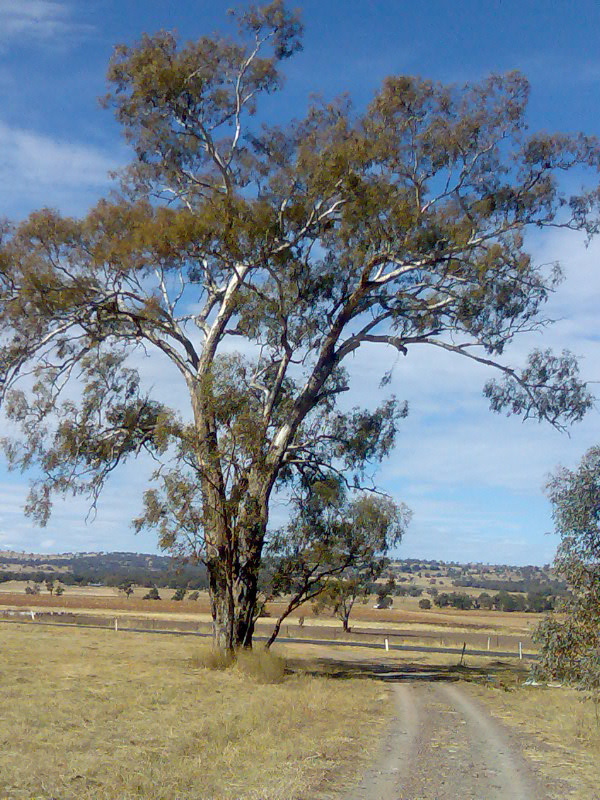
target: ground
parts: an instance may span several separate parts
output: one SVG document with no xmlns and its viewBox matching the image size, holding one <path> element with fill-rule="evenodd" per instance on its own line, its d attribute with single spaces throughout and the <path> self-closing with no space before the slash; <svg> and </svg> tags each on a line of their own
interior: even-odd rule
<svg viewBox="0 0 600 800">
<path fill-rule="evenodd" d="M 0 593 L 0 675 L 4 708 L 0 724 L 0 799 L 5 800 L 161 800 L 401 800 L 502 798 L 596 800 L 599 796 L 600 731 L 593 706 L 571 690 L 524 686 L 528 663 L 469 656 L 459 666 L 457 654 L 403 653 L 359 646 L 387 635 L 413 642 L 471 641 L 476 644 L 519 641 L 528 635 L 535 616 L 478 612 L 392 610 L 380 613 L 367 606 L 359 609 L 350 646 L 338 646 L 339 623 L 329 618 L 290 619 L 289 633 L 305 637 L 316 630 L 331 637 L 329 645 L 276 644 L 274 656 L 252 656 L 232 669 L 219 670 L 202 649 L 198 637 L 133 633 L 122 628 L 139 619 L 149 628 L 189 627 L 189 633 L 209 624 L 203 604 L 142 601 L 97 589 L 57 597 Z M 41 620 L 104 621 L 105 630 L 43 624 Z M 260 623 L 265 631 L 274 623 L 271 616 Z M 26 625 L 23 612 L 35 612 Z"/>
<path fill-rule="evenodd" d="M 564 786 L 561 793 L 554 792 L 551 783 L 538 776 L 523 756 L 519 743 L 491 718 L 487 710 L 474 700 L 467 688 L 459 684 L 437 681 L 395 683 L 393 690 L 396 712 L 385 740 L 383 751 L 361 782 L 348 796 L 346 800 L 397 800 L 401 798 L 431 798 L 437 800 L 475 800 L 479 798 L 487 800 L 541 800 L 564 797 Z"/>
</svg>

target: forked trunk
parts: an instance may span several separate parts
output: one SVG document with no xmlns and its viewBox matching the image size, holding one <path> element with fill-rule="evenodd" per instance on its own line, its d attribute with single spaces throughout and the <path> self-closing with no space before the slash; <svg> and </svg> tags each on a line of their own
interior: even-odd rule
<svg viewBox="0 0 600 800">
<path fill-rule="evenodd" d="M 240 648 L 251 648 L 254 630 L 257 595 L 257 576 L 246 566 L 229 574 L 222 563 L 208 563 L 209 587 L 213 625 L 213 645 L 218 651 L 231 653 Z"/>
</svg>

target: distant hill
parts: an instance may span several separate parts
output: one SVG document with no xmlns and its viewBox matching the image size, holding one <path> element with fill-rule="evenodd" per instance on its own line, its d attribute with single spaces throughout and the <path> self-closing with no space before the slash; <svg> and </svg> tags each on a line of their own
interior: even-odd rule
<svg viewBox="0 0 600 800">
<path fill-rule="evenodd" d="M 50 580 L 58 580 L 67 585 L 78 584 L 82 585 L 97 584 L 116 586 L 129 581 L 142 586 L 169 586 L 202 589 L 207 587 L 206 569 L 200 565 L 184 564 L 169 556 L 121 552 L 66 553 L 54 555 L 0 551 L 0 582 L 12 580 L 25 580 L 40 583 Z"/>
<path fill-rule="evenodd" d="M 128 581 L 143 586 L 166 586 L 196 589 L 206 589 L 208 584 L 204 566 L 182 563 L 170 556 L 127 552 L 103 552 L 48 554 L 27 553 L 12 551 L 0 551 L 0 582 L 12 580 L 25 580 L 39 583 L 57 579 L 66 584 L 118 586 Z M 478 588 L 489 591 L 522 592 L 559 592 L 564 589 L 564 583 L 559 581 L 550 567 L 497 565 L 449 562 L 417 559 L 403 559 L 390 562 L 388 577 L 395 578 L 398 585 L 416 582 L 424 586 L 436 583 L 437 578 L 444 578 L 455 587 Z"/>
</svg>

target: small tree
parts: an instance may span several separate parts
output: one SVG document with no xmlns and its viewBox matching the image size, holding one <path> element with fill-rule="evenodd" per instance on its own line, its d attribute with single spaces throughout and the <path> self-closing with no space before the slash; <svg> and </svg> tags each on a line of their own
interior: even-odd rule
<svg viewBox="0 0 600 800">
<path fill-rule="evenodd" d="M 176 601 L 183 601 L 186 595 L 186 589 L 182 587 L 178 587 L 174 593 L 171 598 L 171 600 Z"/>
<path fill-rule="evenodd" d="M 267 596 L 287 596 L 287 604 L 276 623 L 267 647 L 275 640 L 283 620 L 303 603 L 317 599 L 323 592 L 329 596 L 325 603 L 337 609 L 346 630 L 353 603 L 387 564 L 387 551 L 399 543 L 407 527 L 411 514 L 407 507 L 383 496 L 364 494 L 349 499 L 340 480 L 316 481 L 306 488 L 306 492 L 295 500 L 296 513 L 287 528 L 278 532 L 269 543 L 270 567 L 265 592 Z M 323 606 L 317 603 L 312 608 L 317 616 Z"/>
<path fill-rule="evenodd" d="M 352 569 L 342 575 L 334 577 L 327 582 L 323 592 L 315 601 L 319 608 L 330 608 L 335 616 L 339 618 L 342 622 L 344 632 L 350 633 L 349 619 L 355 603 L 359 600 L 365 604 L 369 596 L 371 576 L 367 571 Z"/>
<path fill-rule="evenodd" d="M 64 587 L 62 583 L 57 582 L 57 584 L 55 590 L 55 594 L 57 597 L 63 595 L 65 590 L 64 591 Z"/>
<path fill-rule="evenodd" d="M 537 672 L 546 677 L 574 684 L 592 693 L 596 700 L 600 701 L 600 445 L 589 449 L 575 471 L 560 467 L 547 483 L 547 491 L 552 504 L 555 528 L 561 539 L 554 563 L 557 574 L 565 580 L 570 592 L 557 600 L 556 610 L 561 612 L 548 615 L 536 630 L 536 638 L 541 646 L 541 657 Z"/>
<path fill-rule="evenodd" d="M 119 588 L 119 592 L 121 592 L 129 599 L 134 590 L 132 581 L 125 581 L 120 584 Z"/>
<path fill-rule="evenodd" d="M 424 609 L 424 610 L 431 609 L 431 601 L 427 598 L 423 598 L 419 600 L 419 608 Z"/>
<path fill-rule="evenodd" d="M 161 598 L 158 590 L 156 587 L 152 587 L 148 592 L 147 594 L 143 596 L 144 601 L 145 600 L 160 600 Z"/>
<path fill-rule="evenodd" d="M 49 579 L 45 581 L 45 585 L 47 590 L 50 594 L 52 596 L 54 592 L 55 588 L 54 581 L 50 579 Z"/>
</svg>

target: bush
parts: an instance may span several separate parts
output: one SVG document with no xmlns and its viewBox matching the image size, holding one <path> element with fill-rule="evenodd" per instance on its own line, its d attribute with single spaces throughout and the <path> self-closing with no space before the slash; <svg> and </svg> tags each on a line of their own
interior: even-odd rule
<svg viewBox="0 0 600 800">
<path fill-rule="evenodd" d="M 197 654 L 189 661 L 192 668 L 222 671 L 233 668 L 243 675 L 263 684 L 281 683 L 284 679 L 286 670 L 286 662 L 262 646 L 252 650 L 240 650 L 236 654 L 226 653 L 208 646 L 198 650 Z"/>
<path fill-rule="evenodd" d="M 200 650 L 190 661 L 193 668 L 205 669 L 222 671 L 231 667 L 235 659 L 232 655 L 213 648 L 208 647 Z"/>
<path fill-rule="evenodd" d="M 161 598 L 157 588 L 153 586 L 153 588 L 149 590 L 149 592 L 142 598 L 145 600 L 160 600 Z"/>
<path fill-rule="evenodd" d="M 245 675 L 254 679 L 259 683 L 267 684 L 280 683 L 284 680 L 286 667 L 285 661 L 260 645 L 259 648 L 251 650 L 242 650 L 238 652 L 236 662 L 236 668 Z"/>
<path fill-rule="evenodd" d="M 422 609 L 430 609 L 431 607 L 431 602 L 428 598 L 423 598 L 419 600 L 419 607 Z"/>
</svg>

